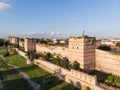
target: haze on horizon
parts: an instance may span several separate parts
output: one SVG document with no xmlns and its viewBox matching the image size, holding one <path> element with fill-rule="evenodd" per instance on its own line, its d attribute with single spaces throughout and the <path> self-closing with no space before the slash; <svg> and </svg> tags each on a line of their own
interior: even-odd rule
<svg viewBox="0 0 120 90">
<path fill-rule="evenodd" d="M 81 35 L 84 30 L 85 30 L 87 35 L 91 36 L 95 36 L 99 38 L 104 38 L 102 37 L 111 38 L 117 37 L 120 38 L 120 0 L 0 0 L 0 37 L 3 37 L 9 35 L 23 36 L 30 35 L 38 35 L 38 36 L 42 35 L 47 37 L 47 35 L 55 36 L 57 35 L 61 36 L 74 35 Z"/>
</svg>

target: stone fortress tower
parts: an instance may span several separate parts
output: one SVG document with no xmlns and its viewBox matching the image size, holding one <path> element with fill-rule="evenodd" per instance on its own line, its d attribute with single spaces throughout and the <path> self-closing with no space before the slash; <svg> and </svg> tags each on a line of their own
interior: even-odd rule
<svg viewBox="0 0 120 90">
<path fill-rule="evenodd" d="M 68 57 L 71 63 L 74 63 L 72 62 L 76 61 L 80 63 L 80 68 L 81 68 L 87 71 L 94 70 L 95 68 L 95 45 L 92 38 L 93 37 L 89 37 L 84 35 L 81 37 L 71 37 L 69 40 L 68 55 Z"/>
<path fill-rule="evenodd" d="M 19 45 L 19 37 L 14 37 L 8 36 L 6 40 L 8 40 L 10 43 L 11 44 Z"/>
<path fill-rule="evenodd" d="M 36 40 L 35 39 L 25 38 L 24 41 L 24 49 L 26 52 L 29 51 L 36 51 Z"/>
</svg>

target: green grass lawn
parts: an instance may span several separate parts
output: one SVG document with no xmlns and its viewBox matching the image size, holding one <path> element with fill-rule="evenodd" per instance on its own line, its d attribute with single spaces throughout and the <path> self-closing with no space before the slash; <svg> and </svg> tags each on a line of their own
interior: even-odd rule
<svg viewBox="0 0 120 90">
<path fill-rule="evenodd" d="M 30 76 L 32 80 L 33 80 L 39 84 L 41 85 L 42 89 L 43 90 L 77 90 L 76 88 L 69 84 L 61 80 L 60 80 L 51 74 L 49 73 L 37 66 L 32 64 L 33 65 L 28 65 L 26 64 L 26 60 L 22 57 L 18 55 L 12 55 L 8 57 L 6 57 L 6 61 L 9 63 L 17 66 L 21 68 L 20 69 Z"/>
<path fill-rule="evenodd" d="M 5 47 L 0 47 L 0 54 L 2 54 L 2 55 L 6 53 L 7 52 L 7 48 Z"/>
<path fill-rule="evenodd" d="M 12 68 L 7 66 L 4 64 L 3 63 L 0 58 L 0 73 L 2 74 L 3 78 L 3 83 L 4 85 L 3 90 L 33 90 L 32 87 L 30 87 L 28 83 L 27 84 L 27 80 L 26 82 L 22 77 L 16 70 Z"/>
<path fill-rule="evenodd" d="M 7 62 L 13 65 L 15 65 L 21 68 L 23 67 L 27 67 L 32 65 L 27 65 L 26 63 L 26 59 L 18 55 L 11 55 L 7 57 L 5 57 L 5 58 Z"/>
</svg>

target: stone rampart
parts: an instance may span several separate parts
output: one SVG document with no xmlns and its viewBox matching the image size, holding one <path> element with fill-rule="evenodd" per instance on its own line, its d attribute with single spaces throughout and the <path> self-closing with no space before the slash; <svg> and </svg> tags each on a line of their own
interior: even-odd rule
<svg viewBox="0 0 120 90">
<path fill-rule="evenodd" d="M 82 72 L 71 69 L 70 71 L 58 66 L 43 60 L 34 60 L 34 63 L 42 68 L 47 71 L 53 74 L 63 80 L 69 83 L 70 83 L 75 86 L 82 89 L 83 90 L 89 90 L 87 89 L 92 90 L 103 90 L 103 89 L 97 86 L 96 85 L 96 77 L 92 76 Z"/>
<path fill-rule="evenodd" d="M 103 71 L 107 73 L 112 73 L 112 74 L 120 76 L 120 71 L 119 73 L 120 69 L 120 55 L 114 55 L 108 52 L 96 49 L 95 52 L 95 69 L 101 71 Z M 36 51 L 39 52 L 47 52 L 60 54 L 61 56 L 69 58 L 72 56 L 70 55 L 69 54 L 69 49 L 66 47 L 51 46 L 47 46 L 39 44 L 37 44 L 36 47 Z M 75 57 L 82 58 L 79 56 L 73 56 Z M 75 51 L 74 53 L 76 53 Z"/>
<path fill-rule="evenodd" d="M 97 50 L 96 48 L 96 62 L 95 60 L 96 64 L 97 65 L 95 65 L 97 70 L 103 71 L 108 73 L 112 73 L 112 74 L 120 76 L 120 55 L 116 55 L 112 54 L 109 52 L 104 51 L 100 50 Z"/>
<path fill-rule="evenodd" d="M 64 47 L 56 46 L 48 46 L 40 44 L 36 44 L 36 52 L 49 52 L 53 54 L 55 54 L 53 53 L 59 54 L 64 57 L 67 57 L 68 55 L 68 48 Z"/>
<path fill-rule="evenodd" d="M 26 53 L 22 51 L 21 51 L 16 48 L 16 50 L 20 56 L 21 56 L 27 59 Z"/>
<path fill-rule="evenodd" d="M 75 86 L 82 89 L 83 90 L 88 90 L 86 89 L 93 90 L 104 90 L 104 89 L 96 85 L 96 77 L 92 76 L 82 72 L 71 69 L 72 70 L 68 70 L 54 64 L 50 63 L 46 61 L 40 60 L 34 60 L 34 64 L 35 64 L 47 71 L 53 74 L 59 78 L 69 83 L 70 83 Z M 27 59 L 28 59 L 24 52 L 17 49 L 16 49 L 18 52 L 18 54 Z"/>
<path fill-rule="evenodd" d="M 32 61 L 27 57 L 25 52 L 21 51 L 16 48 L 16 50 L 20 56 L 24 57 L 26 59 L 26 63 L 29 64 L 35 63 Z"/>
</svg>

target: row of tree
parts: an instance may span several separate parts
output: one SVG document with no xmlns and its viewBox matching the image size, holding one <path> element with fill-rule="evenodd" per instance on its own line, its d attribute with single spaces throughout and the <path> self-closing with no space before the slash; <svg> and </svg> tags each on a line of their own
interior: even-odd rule
<svg viewBox="0 0 120 90">
<path fill-rule="evenodd" d="M 7 46 L 9 42 L 1 38 L 0 39 L 0 46 Z"/>
<path fill-rule="evenodd" d="M 35 60 L 33 59 L 38 59 L 40 57 L 44 59 L 45 60 L 57 65 L 67 69 L 71 69 L 72 68 L 77 70 L 81 69 L 80 68 L 79 69 L 80 65 L 77 61 L 73 61 L 75 62 L 71 65 L 68 59 L 69 58 L 63 57 L 58 56 L 60 55 L 56 56 L 48 52 L 46 53 L 38 53 L 40 54 L 33 52 L 35 51 L 28 51 L 26 54 L 31 61 Z"/>
<path fill-rule="evenodd" d="M 110 51 L 111 51 L 111 47 L 109 45 L 103 44 L 97 47 L 97 48 L 101 50 Z M 114 45 L 120 48 L 120 42 L 118 42 Z"/>
<path fill-rule="evenodd" d="M 81 69 L 79 68 L 80 66 L 80 64 L 76 61 L 75 60 L 73 64 L 70 64 L 69 59 L 65 57 L 61 57 L 58 55 L 54 55 L 48 52 L 46 53 L 42 53 L 36 54 L 38 57 L 37 58 L 39 57 L 43 58 L 43 59 L 48 61 L 52 63 L 67 69 L 71 69 L 72 68 L 77 70 Z M 34 55 L 34 54 L 31 54 L 31 56 Z M 39 55 L 40 56 L 38 56 L 38 55 Z"/>
</svg>

